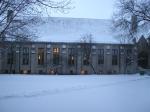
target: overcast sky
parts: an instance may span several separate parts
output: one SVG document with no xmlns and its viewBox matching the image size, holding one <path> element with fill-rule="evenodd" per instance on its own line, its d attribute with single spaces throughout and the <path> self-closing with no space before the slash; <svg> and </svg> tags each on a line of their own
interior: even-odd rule
<svg viewBox="0 0 150 112">
<path fill-rule="evenodd" d="M 72 4 L 75 8 L 71 10 L 70 11 L 68 14 L 64 14 L 56 13 L 51 14 L 51 16 L 58 17 L 66 17 L 81 18 L 88 18 L 103 19 L 111 19 L 112 13 L 113 13 L 114 5 L 116 0 L 72 0 L 73 2 L 73 4 Z"/>
</svg>

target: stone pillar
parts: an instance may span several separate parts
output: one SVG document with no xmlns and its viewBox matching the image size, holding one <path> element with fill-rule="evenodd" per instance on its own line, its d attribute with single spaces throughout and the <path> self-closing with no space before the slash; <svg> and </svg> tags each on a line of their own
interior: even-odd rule
<svg viewBox="0 0 150 112">
<path fill-rule="evenodd" d="M 37 59 L 36 61 L 37 58 L 35 45 L 32 45 L 31 51 L 30 54 L 31 52 L 30 57 L 30 65 L 31 73 L 33 74 L 37 73 L 36 69 L 37 65 Z"/>
<path fill-rule="evenodd" d="M 52 62 L 51 57 L 51 52 L 50 48 L 47 48 L 46 59 L 46 70 L 47 74 L 50 74 L 51 72 L 51 65 L 50 67 L 51 64 L 51 60 Z"/>
<path fill-rule="evenodd" d="M 15 63 L 14 67 L 15 65 L 14 69 L 15 67 L 15 72 L 18 73 L 20 73 L 20 65 L 21 67 L 20 58 L 20 47 L 21 46 L 17 45 L 14 53 L 16 53 L 15 56 Z"/>
<path fill-rule="evenodd" d="M 112 66 L 111 61 L 112 63 L 111 59 L 112 61 L 111 50 L 111 46 L 109 45 L 107 45 L 105 49 L 104 59 L 105 57 L 104 62 L 104 73 L 109 74 L 112 72 Z"/>
<path fill-rule="evenodd" d="M 61 59 L 61 63 L 62 71 L 61 70 L 62 74 L 68 74 L 68 70 L 69 71 L 67 67 L 68 63 L 67 65 L 67 54 L 68 56 L 67 51 L 66 45 L 62 45 L 64 46 L 62 47 L 60 55 Z"/>
<path fill-rule="evenodd" d="M 82 60 L 82 54 L 78 54 L 77 59 L 77 74 L 81 74 L 81 70 L 83 69 Z"/>
<path fill-rule="evenodd" d="M 120 66 L 119 64 L 120 68 L 120 73 L 123 74 L 126 72 L 125 68 L 126 70 L 125 65 L 126 64 L 125 61 L 126 57 L 125 59 L 126 56 L 125 55 L 125 50 L 126 49 L 122 48 L 120 50 L 120 64 L 119 62 Z"/>
</svg>

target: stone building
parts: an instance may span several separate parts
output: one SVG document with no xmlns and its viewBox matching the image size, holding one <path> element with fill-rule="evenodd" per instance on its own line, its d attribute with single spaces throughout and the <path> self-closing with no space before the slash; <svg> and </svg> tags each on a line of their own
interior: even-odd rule
<svg viewBox="0 0 150 112">
<path fill-rule="evenodd" d="M 85 44 L 83 43 L 51 42 L 7 42 L 3 43 L 3 49 L 0 50 L 0 73 L 14 73 L 19 74 L 17 73 L 46 74 L 100 74 L 109 74 L 130 73 L 136 73 L 137 69 L 137 48 L 135 45 L 131 44 L 113 44 L 93 43 L 91 44 L 87 43 L 86 46 L 92 46 L 90 47 L 86 47 L 89 48 L 85 50 Z M 87 50 L 91 50 L 91 52 L 85 51 Z M 87 52 L 89 53 L 91 54 L 87 54 Z"/>
<path fill-rule="evenodd" d="M 146 69 L 150 69 L 150 37 L 146 39 L 143 35 L 136 44 L 124 44 L 116 43 L 113 38 L 113 32 L 110 32 L 109 27 L 111 26 L 110 21 L 106 20 L 89 19 L 73 18 L 48 18 L 43 22 L 39 22 L 34 28 L 32 25 L 32 29 L 36 29 L 36 33 L 42 40 L 46 41 L 50 41 L 49 38 L 56 42 L 6 42 L 0 43 L 0 73 L 13 73 L 20 74 L 18 73 L 39 74 L 113 74 L 132 73 L 136 73 L 139 69 L 139 67 Z M 77 39 L 73 37 L 79 37 L 83 34 L 86 34 L 87 32 L 94 36 L 95 40 L 99 43 L 86 43 L 76 42 Z M 58 40 L 63 42 L 57 42 Z"/>
</svg>

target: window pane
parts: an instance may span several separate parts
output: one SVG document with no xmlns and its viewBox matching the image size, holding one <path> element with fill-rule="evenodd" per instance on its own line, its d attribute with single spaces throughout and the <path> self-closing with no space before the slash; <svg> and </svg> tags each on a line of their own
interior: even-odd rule
<svg viewBox="0 0 150 112">
<path fill-rule="evenodd" d="M 75 63 L 75 48 L 69 48 L 68 51 L 69 56 L 68 57 L 68 64 L 70 65 L 74 65 Z"/>
<path fill-rule="evenodd" d="M 112 49 L 112 65 L 118 65 L 118 50 L 116 49 Z"/>
<path fill-rule="evenodd" d="M 44 48 L 38 48 L 38 63 L 39 65 L 43 65 L 44 63 Z"/>
<path fill-rule="evenodd" d="M 58 48 L 53 48 L 53 64 L 55 65 L 59 65 L 60 61 L 59 63 L 60 59 L 60 55 L 59 57 L 60 49 Z"/>
<path fill-rule="evenodd" d="M 104 49 L 99 49 L 98 60 L 98 64 L 104 64 Z"/>
<path fill-rule="evenodd" d="M 29 63 L 29 48 L 23 48 L 23 52 L 22 56 L 23 54 L 22 58 L 23 56 L 22 61 L 23 65 L 28 65 Z"/>
</svg>

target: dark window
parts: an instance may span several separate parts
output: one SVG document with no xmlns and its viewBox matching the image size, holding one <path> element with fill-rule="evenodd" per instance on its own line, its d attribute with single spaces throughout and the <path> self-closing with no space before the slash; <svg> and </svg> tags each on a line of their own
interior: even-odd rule
<svg viewBox="0 0 150 112">
<path fill-rule="evenodd" d="M 7 64 L 13 64 L 14 58 L 13 60 L 14 55 L 13 52 L 8 52 L 7 55 Z"/>
<path fill-rule="evenodd" d="M 116 49 L 112 49 L 112 65 L 117 65 L 118 63 L 118 50 Z"/>
<path fill-rule="evenodd" d="M 112 55 L 118 55 L 118 50 L 116 49 L 112 49 Z"/>
<path fill-rule="evenodd" d="M 104 55 L 98 55 L 98 64 L 104 64 Z"/>
<path fill-rule="evenodd" d="M 132 55 L 132 49 L 127 49 L 127 55 Z"/>
<path fill-rule="evenodd" d="M 99 51 L 98 58 L 98 64 L 104 64 L 104 49 L 100 49 Z"/>
<path fill-rule="evenodd" d="M 89 65 L 89 57 L 86 55 L 84 55 L 83 58 L 83 65 Z"/>
<path fill-rule="evenodd" d="M 22 61 L 23 65 L 28 65 L 29 63 L 29 48 L 23 48 L 23 52 L 22 56 L 23 54 L 23 58 Z"/>
<path fill-rule="evenodd" d="M 39 65 L 43 65 L 44 63 L 44 48 L 38 48 L 38 63 Z"/>
<path fill-rule="evenodd" d="M 104 49 L 99 49 L 99 54 L 103 55 L 104 53 Z"/>
<path fill-rule="evenodd" d="M 53 64 L 55 65 L 59 65 L 60 61 L 60 55 L 59 57 L 60 49 L 58 48 L 53 48 Z"/>
</svg>

